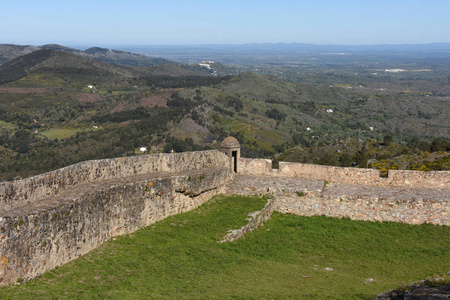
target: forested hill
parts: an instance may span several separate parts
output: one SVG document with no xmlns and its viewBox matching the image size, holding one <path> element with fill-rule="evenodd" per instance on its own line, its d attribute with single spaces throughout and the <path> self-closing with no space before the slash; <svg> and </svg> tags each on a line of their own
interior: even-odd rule
<svg viewBox="0 0 450 300">
<path fill-rule="evenodd" d="M 128 52 L 116 50 L 97 47 L 92 47 L 84 51 L 59 45 L 55 44 L 49 44 L 36 47 L 34 46 L 24 46 L 18 45 L 2 44 L 0 47 L 0 64 L 4 63 L 15 58 L 40 50 L 46 49 L 51 50 L 64 51 L 73 54 L 106 62 L 125 66 L 144 67 L 167 64 L 167 63 L 176 64 L 176 63 L 166 59 L 149 57 L 144 55 Z"/>
</svg>

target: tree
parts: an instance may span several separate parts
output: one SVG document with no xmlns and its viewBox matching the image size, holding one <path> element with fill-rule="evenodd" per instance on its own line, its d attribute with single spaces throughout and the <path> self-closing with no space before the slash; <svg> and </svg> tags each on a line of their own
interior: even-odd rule
<svg viewBox="0 0 450 300">
<path fill-rule="evenodd" d="M 271 108 L 273 109 L 269 109 L 265 112 L 266 116 L 267 116 L 278 121 L 284 121 L 286 117 L 286 114 L 282 112 L 275 108 Z"/>
<path fill-rule="evenodd" d="M 388 134 L 389 135 L 385 135 L 383 138 L 383 143 L 385 146 L 389 146 L 393 141 L 393 137 L 392 136 Z"/>
<path fill-rule="evenodd" d="M 449 151 L 450 149 L 450 141 L 446 141 L 445 139 L 441 138 L 435 138 L 431 144 L 430 149 L 432 152 L 443 151 Z"/>
</svg>

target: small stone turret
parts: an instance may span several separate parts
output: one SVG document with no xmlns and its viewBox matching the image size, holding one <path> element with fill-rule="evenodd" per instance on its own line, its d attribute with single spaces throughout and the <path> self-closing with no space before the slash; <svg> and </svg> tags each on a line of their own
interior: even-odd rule
<svg viewBox="0 0 450 300">
<path fill-rule="evenodd" d="M 240 144 L 236 138 L 230 136 L 224 139 L 221 144 L 221 151 L 224 153 L 229 157 L 230 161 L 230 168 L 233 172 L 237 173 L 239 169 L 238 166 L 239 161 L 240 157 Z"/>
</svg>

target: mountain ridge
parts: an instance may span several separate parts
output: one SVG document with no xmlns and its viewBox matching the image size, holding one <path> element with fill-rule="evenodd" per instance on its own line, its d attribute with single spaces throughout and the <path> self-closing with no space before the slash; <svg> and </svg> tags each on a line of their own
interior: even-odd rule
<svg viewBox="0 0 450 300">
<path fill-rule="evenodd" d="M 92 58 L 106 62 L 127 66 L 141 67 L 145 67 L 165 64 L 167 63 L 178 64 L 166 59 L 149 57 L 145 55 L 128 52 L 120 50 L 115 50 L 98 47 L 92 47 L 84 51 L 56 44 L 47 44 L 40 46 L 27 46 L 8 44 L 0 44 L 0 65 L 20 56 L 36 51 L 45 49 L 65 51 L 74 54 Z"/>
</svg>

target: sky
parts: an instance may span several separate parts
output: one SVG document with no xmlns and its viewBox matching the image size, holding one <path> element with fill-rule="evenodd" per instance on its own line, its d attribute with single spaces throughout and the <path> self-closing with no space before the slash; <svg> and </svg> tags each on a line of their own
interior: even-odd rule
<svg viewBox="0 0 450 300">
<path fill-rule="evenodd" d="M 118 45 L 171 45 L 204 44 L 286 43 L 299 43 L 353 45 L 399 44 L 450 43 L 450 0 L 307 0 L 157 0 L 111 0 L 107 1 L 91 0 L 56 1 L 52 0 L 29 0 L 13 1 L 2 2 L 0 9 L 0 43 L 8 43 L 26 45 L 39 45 L 54 43 L 70 46 L 75 45 L 97 46 Z"/>
</svg>

